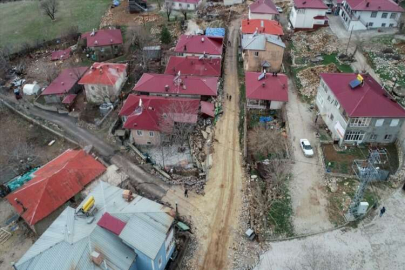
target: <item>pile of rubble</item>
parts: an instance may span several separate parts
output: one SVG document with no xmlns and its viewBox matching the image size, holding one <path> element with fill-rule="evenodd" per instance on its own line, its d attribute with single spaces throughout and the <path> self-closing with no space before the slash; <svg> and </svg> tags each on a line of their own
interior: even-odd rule
<svg viewBox="0 0 405 270">
<path fill-rule="evenodd" d="M 308 57 L 312 58 L 319 54 L 328 54 L 335 53 L 339 52 L 340 45 L 339 45 L 337 37 L 333 34 L 329 28 L 322 28 L 318 30 L 313 32 L 305 32 L 303 31 L 295 33 L 292 37 L 294 48 L 295 56 L 304 57 Z"/>
<path fill-rule="evenodd" d="M 209 150 L 207 150 L 205 146 L 209 137 L 212 137 L 213 133 L 212 127 L 210 119 L 200 119 L 193 133 L 190 137 L 190 145 L 192 152 L 193 158 L 197 164 L 197 167 L 204 170 L 206 163 L 206 159 L 208 158 L 208 154 Z"/>
<path fill-rule="evenodd" d="M 318 87 L 320 82 L 320 76 L 318 76 L 322 73 L 335 73 L 340 72 L 335 64 L 331 63 L 332 64 L 316 66 L 305 69 L 301 71 L 297 74 L 297 77 L 300 81 L 302 86 L 301 90 L 301 94 L 307 97 L 311 98 L 315 96 L 316 96 Z"/>
<path fill-rule="evenodd" d="M 193 191 L 198 194 L 200 195 L 204 195 L 205 194 L 204 189 L 206 183 L 206 179 L 205 175 L 202 175 L 198 177 L 194 176 L 189 176 L 185 177 L 180 175 L 174 174 L 171 175 L 171 180 L 166 180 L 169 184 L 174 185 L 181 185 L 188 189 L 189 191 Z"/>
</svg>

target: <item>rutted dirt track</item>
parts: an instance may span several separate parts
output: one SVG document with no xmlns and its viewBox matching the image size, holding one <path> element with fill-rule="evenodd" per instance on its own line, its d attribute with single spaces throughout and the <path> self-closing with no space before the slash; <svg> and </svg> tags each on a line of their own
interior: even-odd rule
<svg viewBox="0 0 405 270">
<path fill-rule="evenodd" d="M 233 46 L 227 49 L 225 63 L 225 92 L 233 96 L 231 101 L 225 100 L 223 104 L 224 114 L 216 125 L 213 160 L 213 165 L 208 174 L 209 180 L 205 188 L 206 196 L 191 194 L 189 198 L 184 199 L 182 189 L 174 187 L 170 189 L 163 200 L 178 203 L 180 215 L 190 217 L 193 221 L 199 244 L 197 254 L 194 255 L 196 269 L 222 270 L 228 268 L 228 255 L 229 247 L 232 243 L 233 234 L 237 231 L 239 212 L 242 202 L 243 175 L 241 165 L 241 157 L 239 143 L 238 123 L 239 119 L 238 115 L 239 87 L 238 83 L 236 50 L 237 38 L 237 31 L 240 21 L 235 21 L 229 29 L 230 37 Z"/>
</svg>

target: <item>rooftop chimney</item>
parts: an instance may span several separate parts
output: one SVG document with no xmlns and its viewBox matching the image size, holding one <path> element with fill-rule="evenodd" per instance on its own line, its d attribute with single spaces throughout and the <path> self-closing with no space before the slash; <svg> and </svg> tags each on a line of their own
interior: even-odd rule
<svg viewBox="0 0 405 270">
<path fill-rule="evenodd" d="M 110 43 L 113 43 L 113 39 L 110 39 Z"/>
<path fill-rule="evenodd" d="M 61 84 L 64 85 L 64 82 L 62 80 Z"/>
<path fill-rule="evenodd" d="M 165 90 L 166 92 L 169 91 L 169 85 L 165 85 Z"/>
<path fill-rule="evenodd" d="M 184 45 L 184 51 L 187 51 L 187 47 L 188 46 Z"/>
<path fill-rule="evenodd" d="M 98 41 L 96 39 L 94 43 L 97 45 L 98 43 Z"/>
<path fill-rule="evenodd" d="M 305 6 L 306 2 L 306 1 L 304 1 L 303 3 Z"/>
<path fill-rule="evenodd" d="M 286 85 L 284 83 L 282 86 L 282 89 L 285 89 L 286 87 Z"/>
<path fill-rule="evenodd" d="M 202 37 L 201 40 L 203 43 L 205 41 L 204 37 Z"/>
<path fill-rule="evenodd" d="M 370 3 L 368 1 L 366 4 L 366 7 L 369 7 Z"/>
<path fill-rule="evenodd" d="M 265 82 L 263 82 L 262 85 L 263 89 L 265 86 Z"/>
<path fill-rule="evenodd" d="M 91 258 L 93 263 L 99 266 L 101 266 L 101 265 L 103 261 L 104 260 L 102 255 L 98 252 L 97 251 L 93 251 L 91 254 Z"/>
</svg>

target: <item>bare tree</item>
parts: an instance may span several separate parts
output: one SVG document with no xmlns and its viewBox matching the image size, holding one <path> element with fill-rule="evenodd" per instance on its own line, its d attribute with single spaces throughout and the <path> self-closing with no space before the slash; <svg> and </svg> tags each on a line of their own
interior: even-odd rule
<svg viewBox="0 0 405 270">
<path fill-rule="evenodd" d="M 165 4 L 165 12 L 167 17 L 167 21 L 170 21 L 170 16 L 173 10 L 173 2 L 169 1 L 166 1 Z"/>
<path fill-rule="evenodd" d="M 127 38 L 127 40 L 124 46 L 127 53 L 129 53 L 132 46 L 136 48 L 135 52 L 139 53 L 142 60 L 142 65 L 144 70 L 147 70 L 148 66 L 149 59 L 148 55 L 144 55 L 143 48 L 146 46 L 154 45 L 151 43 L 153 42 L 153 38 L 145 27 L 143 27 L 138 25 L 136 26 L 132 26 L 128 27 L 126 32 Z"/>
<path fill-rule="evenodd" d="M 28 72 L 28 76 L 31 77 L 35 78 L 39 81 L 51 83 L 59 74 L 59 70 L 55 65 L 54 63 L 49 63 L 41 61 L 39 62 L 35 62 L 29 67 Z"/>
<path fill-rule="evenodd" d="M 44 12 L 46 15 L 50 17 L 53 22 L 55 19 L 55 14 L 57 13 L 59 5 L 59 1 L 57 0 L 41 0 L 40 3 L 40 7 Z"/>
<path fill-rule="evenodd" d="M 248 147 L 250 152 L 266 157 L 270 154 L 274 154 L 279 157 L 281 157 L 286 147 L 286 140 L 279 131 L 273 131 L 265 129 L 265 127 L 261 126 L 257 126 L 252 129 L 254 130 L 249 131 L 248 138 Z"/>
<path fill-rule="evenodd" d="M 180 11 L 183 15 L 184 16 L 184 20 L 187 21 L 187 17 L 188 11 L 187 7 L 182 8 L 184 7 L 182 7 L 180 10 Z"/>
<path fill-rule="evenodd" d="M 25 171 L 35 164 L 38 158 L 38 155 L 36 151 L 34 146 L 24 141 L 24 139 L 18 138 L 14 138 L 15 142 L 15 146 L 11 151 L 7 151 L 4 149 L 0 152 L 0 156 L 3 161 L 8 165 L 2 167 L 0 171 L 4 171 L 5 170 L 10 169 L 17 174 L 21 174 L 20 173 Z"/>
</svg>

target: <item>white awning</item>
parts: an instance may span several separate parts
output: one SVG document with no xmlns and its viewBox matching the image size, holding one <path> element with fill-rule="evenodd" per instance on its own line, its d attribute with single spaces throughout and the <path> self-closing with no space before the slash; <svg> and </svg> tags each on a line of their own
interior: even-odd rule
<svg viewBox="0 0 405 270">
<path fill-rule="evenodd" d="M 338 120 L 334 127 L 337 132 L 339 136 L 339 137 L 343 139 L 344 138 L 345 130 L 342 126 Z"/>
</svg>

